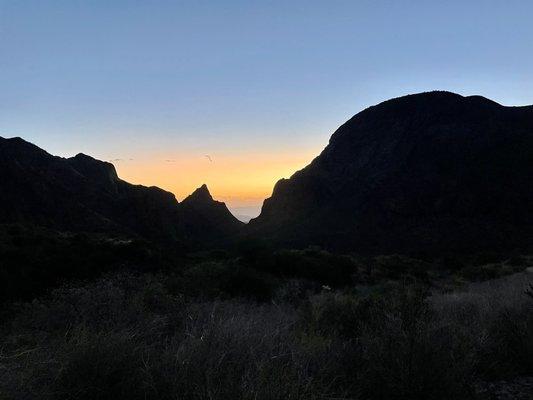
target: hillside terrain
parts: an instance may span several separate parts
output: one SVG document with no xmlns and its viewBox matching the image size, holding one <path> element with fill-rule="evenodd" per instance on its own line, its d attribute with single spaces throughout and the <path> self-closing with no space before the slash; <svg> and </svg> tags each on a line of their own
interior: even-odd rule
<svg viewBox="0 0 533 400">
<path fill-rule="evenodd" d="M 243 225 L 229 211 L 225 205 L 212 199 L 205 184 L 197 192 L 204 195 L 191 195 L 184 203 L 178 203 L 174 195 L 159 188 L 131 184 L 120 179 L 113 165 L 82 154 L 69 158 L 55 157 L 34 145 L 19 138 L 0 139 L 0 224 L 12 223 L 27 224 L 71 232 L 96 232 L 148 239 L 157 242 L 170 243 L 186 248 L 218 241 L 235 233 Z"/>
<path fill-rule="evenodd" d="M 316 245 L 333 249 L 366 253 L 469 253 L 488 249 L 506 251 L 531 247 L 533 241 L 533 107 L 506 107 L 479 96 L 465 97 L 447 92 L 428 92 L 389 100 L 360 112 L 344 124 L 333 134 L 328 145 L 312 163 L 288 179 L 282 179 L 276 184 L 271 197 L 265 201 L 260 216 L 250 222 L 249 231 L 252 236 L 264 238 L 285 247 Z"/>
</svg>

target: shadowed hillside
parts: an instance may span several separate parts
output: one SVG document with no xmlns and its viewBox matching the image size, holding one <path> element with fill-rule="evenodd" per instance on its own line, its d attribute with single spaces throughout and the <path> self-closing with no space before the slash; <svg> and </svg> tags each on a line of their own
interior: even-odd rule
<svg viewBox="0 0 533 400">
<path fill-rule="evenodd" d="M 282 179 L 275 186 L 272 197 L 266 200 L 259 217 L 251 221 L 249 231 L 252 236 L 266 238 L 279 245 L 288 246 L 319 245 L 330 248 L 372 253 L 475 252 L 489 249 L 507 251 L 533 245 L 533 231 L 533 107 L 505 107 L 480 96 L 465 97 L 447 92 L 430 92 L 393 99 L 359 112 L 335 132 L 326 148 L 311 164 L 288 179 Z"/>
<path fill-rule="evenodd" d="M 220 240 L 228 235 L 235 233 L 242 224 L 228 212 L 225 204 L 212 200 L 205 185 L 199 190 L 208 194 L 202 199 L 192 196 L 183 204 L 179 204 L 174 195 L 159 188 L 129 184 L 118 177 L 113 165 L 82 154 L 67 159 L 53 156 L 38 147 L 19 138 L 8 139 L 0 138 L 0 223 L 13 223 L 37 225 L 62 231 L 122 234 L 163 242 L 194 246 Z"/>
</svg>

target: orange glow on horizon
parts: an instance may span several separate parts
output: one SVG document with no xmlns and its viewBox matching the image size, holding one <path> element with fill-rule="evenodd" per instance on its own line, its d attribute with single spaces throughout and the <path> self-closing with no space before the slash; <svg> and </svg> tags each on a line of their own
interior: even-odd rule
<svg viewBox="0 0 533 400">
<path fill-rule="evenodd" d="M 118 174 L 123 179 L 131 183 L 149 186 L 157 186 L 174 193 L 177 199 L 181 201 L 204 183 L 207 185 L 213 197 L 217 200 L 225 202 L 230 208 L 262 206 L 263 200 L 270 196 L 276 182 L 280 179 L 289 177 L 298 170 L 304 167 L 319 153 L 315 150 L 300 151 L 299 154 L 290 153 L 270 154 L 255 153 L 224 155 L 210 154 L 210 159 L 205 155 L 196 155 L 186 154 L 171 158 L 161 155 L 154 155 L 141 159 L 127 160 L 115 163 Z"/>
</svg>

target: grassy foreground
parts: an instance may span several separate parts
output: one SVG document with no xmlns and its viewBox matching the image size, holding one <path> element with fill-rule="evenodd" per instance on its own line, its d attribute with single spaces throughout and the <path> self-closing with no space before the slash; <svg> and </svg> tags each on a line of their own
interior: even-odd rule
<svg viewBox="0 0 533 400">
<path fill-rule="evenodd" d="M 254 299 L 238 296 L 225 296 L 208 288 L 204 292 L 192 293 L 183 286 L 185 281 L 167 274 L 139 273 L 113 273 L 89 283 L 65 286 L 35 300 L 14 305 L 4 311 L 0 348 L 0 399 L 421 399 L 448 399 L 489 398 L 487 383 L 533 376 L 533 298 L 525 293 L 533 273 L 522 272 L 508 277 L 466 286 L 464 290 L 430 295 L 427 286 L 413 281 L 342 289 L 322 287 L 305 280 L 287 280 L 266 298 Z"/>
</svg>

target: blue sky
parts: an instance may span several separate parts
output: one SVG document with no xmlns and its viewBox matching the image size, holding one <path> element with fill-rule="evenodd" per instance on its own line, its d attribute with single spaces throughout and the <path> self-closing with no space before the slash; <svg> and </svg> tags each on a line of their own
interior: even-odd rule
<svg viewBox="0 0 533 400">
<path fill-rule="evenodd" d="M 319 152 L 338 125 L 363 108 L 386 99 L 420 91 L 444 89 L 466 94 L 480 94 L 507 105 L 533 104 L 533 2 L 523 1 L 204 1 L 0 1 L 0 136 L 21 136 L 58 155 L 69 156 L 82 151 L 103 159 L 131 160 L 117 165 L 120 174 L 138 183 L 157 184 L 175 192 L 179 198 L 205 180 L 223 200 L 232 198 L 231 183 L 217 188 L 218 175 L 203 168 L 204 154 L 235 161 L 254 153 L 262 166 L 271 162 L 279 167 L 274 173 L 289 175 Z M 199 166 L 195 174 L 165 169 L 166 179 L 161 180 L 154 165 L 167 159 L 184 159 L 191 170 Z M 249 203 L 229 200 L 234 207 L 258 203 L 272 181 L 260 187 L 237 191 L 236 196 L 249 197 Z M 255 180 L 253 162 L 246 164 L 247 182 Z M 278 179 L 262 174 L 257 180 Z"/>
</svg>

